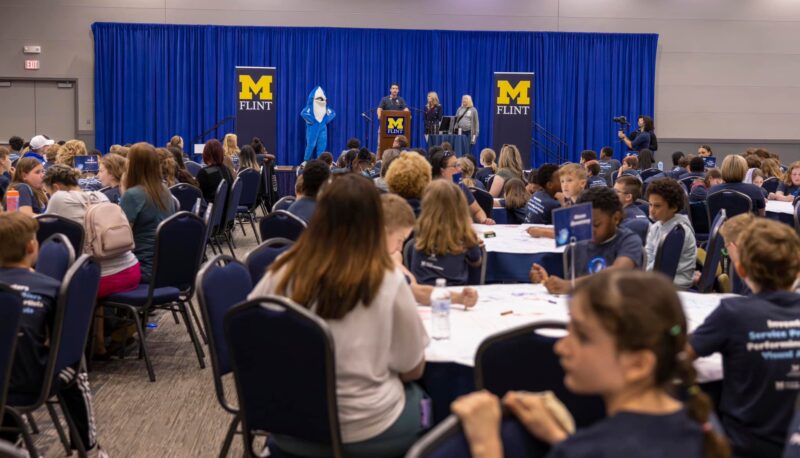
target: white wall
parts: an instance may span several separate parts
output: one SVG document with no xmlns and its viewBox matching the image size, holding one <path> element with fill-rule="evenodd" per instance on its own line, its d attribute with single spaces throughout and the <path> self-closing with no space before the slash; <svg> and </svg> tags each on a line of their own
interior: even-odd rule
<svg viewBox="0 0 800 458">
<path fill-rule="evenodd" d="M 770 144 L 793 155 L 800 144 L 800 1 L 785 0 L 323 0 L 4 0 L 0 5 L 3 26 L 0 30 L 0 77 L 66 77 L 79 79 L 79 130 L 88 138 L 94 131 L 93 86 L 93 46 L 90 25 L 96 21 L 196 24 L 312 26 L 481 30 L 574 31 L 589 32 L 652 32 L 660 34 L 656 87 L 656 129 L 663 145 L 723 141 L 726 148 L 737 149 L 746 144 Z M 44 47 L 39 72 L 24 72 L 22 45 L 35 43 Z"/>
</svg>

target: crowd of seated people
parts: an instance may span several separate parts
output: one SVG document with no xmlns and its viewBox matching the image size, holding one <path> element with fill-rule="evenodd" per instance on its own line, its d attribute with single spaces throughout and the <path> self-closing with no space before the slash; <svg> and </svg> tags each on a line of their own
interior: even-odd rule
<svg viewBox="0 0 800 458">
<path fill-rule="evenodd" d="M 704 144 L 696 154 L 674 153 L 666 170 L 652 171 L 657 161 L 649 150 L 618 158 L 610 147 L 582 151 L 579 163 L 545 164 L 525 172 L 519 149 L 512 145 L 458 158 L 450 145 L 415 150 L 404 137 L 377 156 L 352 138 L 336 160 L 329 151 L 304 163 L 297 176 L 297 197 L 287 210 L 308 224 L 299 239 L 271 265 L 249 294 L 250 299 L 269 294 L 285 296 L 321 317 L 330 326 L 337 356 L 336 383 L 341 432 L 348 456 L 401 456 L 428 428 L 420 422 L 427 334 L 416 307 L 430 305 L 435 282 L 442 277 L 453 287 L 451 300 L 468 308 L 476 306 L 480 293 L 469 284 L 469 270 L 485 262 L 482 240 L 472 225 L 496 223 L 474 196 L 489 193 L 494 199 L 494 210 L 506 210 L 512 224 L 525 224 L 530 237 L 554 237 L 552 211 L 586 203 L 592 206 L 592 238 L 575 244 L 570 260 L 576 279 L 568 280 L 536 263 L 530 266 L 529 280 L 551 294 L 570 294 L 569 333 L 554 346 L 566 373 L 565 384 L 572 393 L 602 395 L 609 417 L 572 435 L 562 428 L 540 395 L 512 391 L 500 399 L 485 391 L 458 398 L 451 410 L 461 421 L 473 456 L 503 457 L 499 426 L 502 409 L 517 417 L 531 435 L 551 447 L 549 456 L 636 456 L 649 447 L 662 456 L 780 456 L 786 445 L 798 387 L 781 384 L 800 357 L 766 358 L 747 349 L 753 333 L 769 332 L 770 323 L 795 322 L 800 318 L 800 296 L 796 292 L 800 263 L 800 238 L 788 224 L 764 218 L 767 200 L 795 202 L 800 190 L 800 161 L 782 167 L 780 159 L 762 148 L 723 157 L 715 167 L 705 167 L 712 148 Z M 135 248 L 100 261 L 101 278 L 98 298 L 133 290 L 153 277 L 157 227 L 179 209 L 168 188 L 180 183 L 196 187 L 205 203 L 214 203 L 223 179 L 229 190 L 238 174 L 275 160 L 258 138 L 241 147 L 234 133 L 205 143 L 199 171 L 191 173 L 180 136 L 172 137 L 163 149 L 145 142 L 113 146 L 104 154 L 89 150 L 80 139 L 58 143 L 39 135 L 26 144 L 13 137 L 9 148 L 0 147 L 0 188 L 4 209 L 0 217 L 0 282 L 30 295 L 39 304 L 24 316 L 11 378 L 12 393 L 37 385 L 47 353 L 48 326 L 57 300 L 59 282 L 32 271 L 38 255 L 36 214 L 58 215 L 83 225 L 91 202 L 117 203 L 132 229 Z M 725 189 L 741 192 L 752 201 L 752 213 L 729 218 L 720 230 L 734 277 L 733 293 L 692 333 L 676 293 L 697 285 L 698 240 L 687 210 L 690 202 L 700 202 Z M 63 393 L 86 447 L 103 454 L 97 442 L 87 373 L 80 369 Z M 716 407 L 698 387 L 691 361 L 718 352 L 723 355 L 723 395 Z M 660 240 L 678 226 L 684 233 L 674 278 L 653 273 Z M 104 360 L 133 335 L 123 329 L 120 339 L 110 339 L 101 307 L 95 316 L 94 358 Z M 289 436 L 273 437 L 280 449 L 301 456 L 316 456 L 331 450 Z M 99 168 L 95 173 L 76 170 L 76 156 L 99 155 Z M 646 238 L 631 227 L 640 222 L 647 224 Z M 712 428 L 710 417 L 715 408 L 722 426 Z M 763 187 L 769 180 L 778 180 L 772 192 Z M 7 212 L 10 190 L 16 210 Z"/>
</svg>

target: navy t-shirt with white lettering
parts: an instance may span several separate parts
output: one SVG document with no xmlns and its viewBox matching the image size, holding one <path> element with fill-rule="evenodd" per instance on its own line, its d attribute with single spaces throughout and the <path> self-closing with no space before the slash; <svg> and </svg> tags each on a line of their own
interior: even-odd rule
<svg viewBox="0 0 800 458">
<path fill-rule="evenodd" d="M 428 255 L 415 249 L 412 254 L 411 271 L 414 275 L 420 284 L 434 285 L 437 278 L 442 278 L 446 279 L 448 285 L 465 285 L 468 281 L 468 263 L 475 263 L 481 259 L 481 251 L 480 247 L 476 245 L 459 254 L 436 255 L 434 254 Z"/>
<path fill-rule="evenodd" d="M 529 224 L 552 224 L 552 210 L 560 208 L 560 203 L 556 199 L 549 195 L 546 191 L 540 190 L 533 194 L 527 204 L 527 210 L 525 222 Z"/>
<path fill-rule="evenodd" d="M 724 298 L 720 304 L 690 336 L 690 343 L 699 357 L 721 352 L 723 360 L 723 388 L 719 406 L 720 418 L 736 455 L 772 457 L 780 456 L 794 409 L 794 402 L 800 388 L 800 295 L 792 292 L 781 291 L 760 293 L 747 297 Z"/>
<path fill-rule="evenodd" d="M 607 187 L 608 185 L 605 179 L 599 176 L 592 176 L 587 178 L 587 183 L 586 187 L 587 189 L 597 187 Z"/>
<path fill-rule="evenodd" d="M 573 458 L 578 457 L 607 458 L 630 457 L 667 458 L 704 458 L 704 435 L 700 424 L 690 418 L 684 408 L 672 414 L 658 415 L 629 412 L 620 412 L 585 429 L 578 430 L 576 434 L 552 447 L 547 458 Z"/>
<path fill-rule="evenodd" d="M 648 217 L 644 212 L 639 206 L 635 204 L 631 204 L 623 209 L 623 221 L 637 219 L 647 219 Z"/>
<path fill-rule="evenodd" d="M 16 348 L 9 390 L 16 393 L 38 393 L 41 385 L 48 356 L 48 348 L 46 344 L 49 338 L 49 331 L 52 327 L 56 300 L 60 286 L 60 282 L 48 276 L 23 268 L 0 268 L 0 282 L 8 285 L 22 295 L 23 303 L 23 311 Z"/>
<path fill-rule="evenodd" d="M 621 225 L 612 238 L 600 244 L 596 244 L 589 240 L 578 242 L 575 248 L 575 275 L 578 277 L 596 273 L 610 266 L 620 257 L 628 257 L 633 261 L 636 268 L 641 268 L 643 261 L 643 250 L 641 238 L 635 232 Z M 569 264 L 572 257 L 567 256 Z M 569 275 L 569 268 L 564 275 Z"/>
</svg>

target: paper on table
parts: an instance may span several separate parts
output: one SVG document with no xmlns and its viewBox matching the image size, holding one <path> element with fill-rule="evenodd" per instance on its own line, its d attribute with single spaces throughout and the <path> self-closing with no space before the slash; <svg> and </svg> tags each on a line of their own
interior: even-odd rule
<svg viewBox="0 0 800 458">
<path fill-rule="evenodd" d="M 777 213 L 790 214 L 790 215 L 794 213 L 794 209 L 791 202 L 783 201 L 767 200 L 766 205 L 766 212 Z"/>
<path fill-rule="evenodd" d="M 480 239 L 484 241 L 487 252 L 511 253 L 516 254 L 559 253 L 564 251 L 564 247 L 556 248 L 554 239 L 548 238 L 534 238 L 527 234 L 526 230 L 530 227 L 540 227 L 551 228 L 554 226 L 540 225 L 486 225 L 474 224 L 473 226 Z M 488 231 L 495 232 L 495 237 L 485 238 L 484 233 Z"/>
</svg>

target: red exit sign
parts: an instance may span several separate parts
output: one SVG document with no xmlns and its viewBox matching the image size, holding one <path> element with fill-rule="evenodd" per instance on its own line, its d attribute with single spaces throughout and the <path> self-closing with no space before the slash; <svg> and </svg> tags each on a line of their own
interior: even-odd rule
<svg viewBox="0 0 800 458">
<path fill-rule="evenodd" d="M 36 70 L 40 69 L 40 62 L 41 61 L 33 59 L 35 60 L 25 60 L 25 69 L 28 70 Z"/>
</svg>

